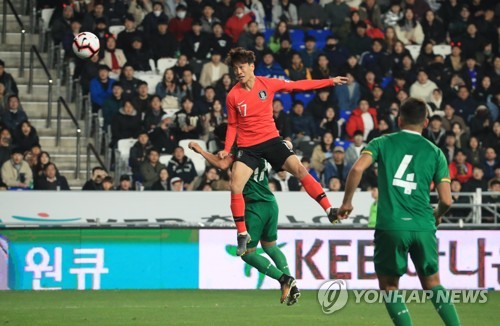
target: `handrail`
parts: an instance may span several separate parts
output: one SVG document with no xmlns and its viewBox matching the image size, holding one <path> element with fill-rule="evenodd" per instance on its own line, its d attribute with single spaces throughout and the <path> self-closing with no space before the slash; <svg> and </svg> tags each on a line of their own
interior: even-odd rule
<svg viewBox="0 0 500 326">
<path fill-rule="evenodd" d="M 3 5 L 3 20 L 2 18 L 3 23 L 2 30 L 2 44 L 6 44 L 7 22 L 7 5 L 9 6 L 15 17 L 17 22 L 21 29 L 21 40 L 20 45 L 21 59 L 20 63 L 19 72 L 20 77 L 24 77 L 24 69 L 25 61 L 24 63 L 25 53 L 25 38 L 26 30 L 23 23 L 20 18 L 11 1 L 9 0 L 4 0 Z"/>
<path fill-rule="evenodd" d="M 86 168 L 86 178 L 87 180 L 90 179 L 90 154 L 92 153 L 106 173 L 108 173 L 108 169 L 105 166 L 104 162 L 103 162 L 94 146 L 90 143 L 87 146 Z"/>
<path fill-rule="evenodd" d="M 37 48 L 35 45 L 32 45 L 30 49 L 30 57 L 29 68 L 30 72 L 29 75 L 28 90 L 28 94 L 32 94 L 33 84 L 33 68 L 34 54 L 37 57 L 48 79 L 48 111 L 46 121 L 46 128 L 50 128 L 51 124 L 52 114 L 52 92 L 53 80 L 51 75 Z"/>
<path fill-rule="evenodd" d="M 56 141 L 56 146 L 59 146 L 61 135 L 61 109 L 63 106 L 70 117 L 72 121 L 76 128 L 76 162 L 75 177 L 77 180 L 80 178 L 81 152 L 80 140 L 82 131 L 77 120 L 69 108 L 66 102 L 62 96 L 60 96 L 57 101 L 57 118 Z"/>
</svg>

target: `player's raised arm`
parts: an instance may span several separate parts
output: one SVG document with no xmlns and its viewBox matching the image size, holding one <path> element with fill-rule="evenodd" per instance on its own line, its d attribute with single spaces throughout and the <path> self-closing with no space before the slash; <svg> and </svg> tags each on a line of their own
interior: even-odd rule
<svg viewBox="0 0 500 326">
<path fill-rule="evenodd" d="M 282 91 L 287 92 L 300 91 L 304 91 L 313 90 L 338 85 L 347 84 L 347 77 L 338 76 L 331 78 L 327 79 L 313 80 L 308 80 L 290 81 L 278 79 L 270 79 L 272 86 L 276 92 Z"/>
<path fill-rule="evenodd" d="M 198 143 L 194 142 L 190 142 L 188 145 L 189 148 L 197 153 L 201 155 L 212 165 L 220 169 L 224 170 L 228 169 L 231 165 L 233 161 L 232 157 L 231 156 L 227 156 L 223 159 L 219 158 L 218 156 L 203 150 L 199 145 Z"/>
</svg>

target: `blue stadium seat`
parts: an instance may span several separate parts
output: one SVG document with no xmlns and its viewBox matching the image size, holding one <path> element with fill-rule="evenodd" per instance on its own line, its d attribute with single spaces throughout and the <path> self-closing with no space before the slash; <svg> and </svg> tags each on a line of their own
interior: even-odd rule
<svg viewBox="0 0 500 326">
<path fill-rule="evenodd" d="M 305 48 L 305 44 L 302 40 L 301 42 L 297 41 L 293 41 L 292 45 L 292 49 L 296 51 L 299 51 L 304 49 Z"/>
<path fill-rule="evenodd" d="M 291 94 L 287 93 L 275 93 L 274 99 L 279 99 L 282 101 L 284 109 L 283 111 L 287 113 L 291 110 L 293 103 L 292 97 Z"/>
<path fill-rule="evenodd" d="M 314 92 L 301 92 L 296 94 L 295 95 L 295 100 L 301 101 L 304 105 L 305 109 L 309 103 L 313 99 L 315 95 Z"/>
<path fill-rule="evenodd" d="M 381 86 L 384 89 L 392 82 L 393 78 L 391 77 L 385 77 L 382 79 Z"/>
<path fill-rule="evenodd" d="M 308 33 L 309 36 L 313 36 L 316 40 L 317 43 L 322 42 L 324 47 L 324 43 L 326 43 L 326 40 L 328 36 L 332 35 L 332 31 L 330 30 L 326 30 L 322 29 L 320 30 L 316 30 L 312 29 L 314 30 L 309 30 Z M 317 47 L 320 49 L 322 49 L 322 47 Z"/>
<path fill-rule="evenodd" d="M 274 34 L 275 30 L 275 29 L 268 28 L 264 33 L 266 43 L 267 42 L 268 42 L 271 36 Z"/>
<path fill-rule="evenodd" d="M 290 29 L 289 32 L 291 38 L 292 44 L 296 42 L 299 43 L 304 44 L 304 31 L 299 29 Z"/>
<path fill-rule="evenodd" d="M 347 149 L 352 142 L 346 140 L 340 141 L 342 140 L 335 140 L 335 146 L 342 146 L 346 151 Z"/>
<path fill-rule="evenodd" d="M 351 111 L 347 110 L 342 110 L 340 111 L 340 115 L 339 119 L 344 119 L 346 121 L 348 120 L 351 114 Z"/>
</svg>

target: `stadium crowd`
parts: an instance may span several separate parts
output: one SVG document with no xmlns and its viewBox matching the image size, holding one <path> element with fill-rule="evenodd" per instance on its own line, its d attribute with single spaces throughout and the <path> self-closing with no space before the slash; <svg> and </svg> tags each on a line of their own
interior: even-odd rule
<svg viewBox="0 0 500 326">
<path fill-rule="evenodd" d="M 368 0 L 358 1 L 330 0 L 217 1 L 213 0 L 122 0 L 60 1 L 41 0 L 36 2 L 39 9 L 54 7 L 49 29 L 53 40 L 65 49 L 65 60 L 76 61 L 75 78 L 80 78 L 85 93 L 90 92 L 93 114 L 102 113 L 105 131 L 111 133 L 111 147 L 115 148 L 121 139 L 138 139 L 129 154 L 130 174 L 119 176 L 119 190 L 132 190 L 138 180 L 144 190 L 228 190 L 228 176 L 210 166 L 199 176 L 192 161 L 179 145 L 181 139 L 202 139 L 212 151 L 220 150 L 221 143 L 213 133 L 226 122 L 225 99 L 234 82 L 232 68 L 223 63 L 230 48 L 240 46 L 256 53 L 255 75 L 295 80 L 327 78 L 343 74 L 349 78 L 348 84 L 309 93 L 276 95 L 273 105 L 274 120 L 283 138 L 291 140 L 307 168 L 330 191 L 341 191 L 351 166 L 371 139 L 398 130 L 397 120 L 400 103 L 410 96 L 424 98 L 428 105 L 430 123 L 423 135 L 443 150 L 448 159 L 453 191 L 500 190 L 500 166 L 498 162 L 500 127 L 500 63 L 499 40 L 500 4 L 493 0 Z M 0 160 L 3 182 L 8 187 L 26 187 L 33 183 L 35 189 L 67 189 L 67 183 L 59 174 L 48 153 L 41 151 L 36 133 L 20 104 L 15 80 L 4 70 L 6 63 L 0 60 L 0 93 L 1 119 Z M 101 41 L 100 53 L 89 60 L 76 59 L 71 49 L 73 37 L 83 31 L 92 31 Z M 277 191 L 301 191 L 301 184 L 286 172 L 272 172 L 269 185 Z M 100 168 L 95 168 L 83 190 L 113 190 L 113 179 Z M 365 175 L 361 184 L 364 190 L 376 187 L 377 166 L 373 166 Z M 175 59 L 175 64 L 161 71 L 155 67 L 164 58 Z M 160 82 L 153 84 L 140 76 L 161 74 Z M 167 166 L 159 162 L 160 155 L 173 155 Z"/>
</svg>

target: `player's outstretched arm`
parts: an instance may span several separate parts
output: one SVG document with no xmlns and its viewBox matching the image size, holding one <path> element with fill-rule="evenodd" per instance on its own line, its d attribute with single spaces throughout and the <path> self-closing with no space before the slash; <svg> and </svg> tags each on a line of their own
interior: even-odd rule
<svg viewBox="0 0 500 326">
<path fill-rule="evenodd" d="M 219 158 L 218 156 L 203 150 L 199 145 L 198 143 L 194 142 L 190 142 L 188 145 L 189 148 L 197 153 L 201 155 L 212 165 L 220 169 L 224 170 L 228 169 L 231 165 L 233 161 L 233 159 L 229 156 L 227 156 L 223 159 Z"/>
<path fill-rule="evenodd" d="M 337 76 L 329 79 L 311 80 L 288 81 L 275 79 L 273 82 L 275 87 L 275 91 L 283 91 L 287 92 L 298 91 L 305 91 L 318 89 L 328 87 L 332 87 L 338 85 L 342 85 L 347 83 L 347 77 Z"/>
<path fill-rule="evenodd" d="M 437 190 L 439 198 L 438 206 L 437 207 L 434 212 L 434 214 L 436 221 L 436 226 L 437 226 L 441 223 L 441 219 L 444 214 L 449 210 L 452 204 L 451 188 L 449 183 L 447 182 L 442 182 L 437 185 Z"/>
<path fill-rule="evenodd" d="M 352 199 L 355 192 L 360 182 L 362 176 L 365 170 L 371 165 L 373 160 L 371 155 L 367 154 L 362 154 L 355 163 L 351 169 L 347 178 L 345 191 L 342 205 L 341 206 L 338 211 L 338 215 L 340 219 L 346 219 L 353 209 L 352 203 Z"/>
</svg>

